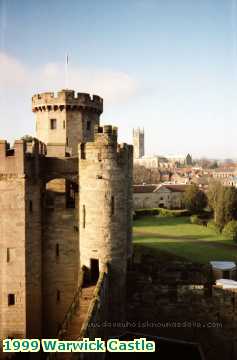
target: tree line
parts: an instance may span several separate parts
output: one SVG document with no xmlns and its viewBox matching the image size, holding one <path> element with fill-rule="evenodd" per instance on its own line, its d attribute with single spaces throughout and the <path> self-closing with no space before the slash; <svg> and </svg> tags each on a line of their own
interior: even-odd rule
<svg viewBox="0 0 237 360">
<path fill-rule="evenodd" d="M 237 189 L 234 187 L 228 187 L 224 186 L 219 182 L 213 180 L 209 185 L 208 190 L 206 193 L 200 190 L 196 184 L 193 184 L 189 186 L 185 193 L 184 198 L 185 207 L 193 213 L 198 214 L 202 213 L 205 209 L 213 213 L 213 224 L 219 231 L 231 236 L 233 239 L 237 239 Z"/>
</svg>

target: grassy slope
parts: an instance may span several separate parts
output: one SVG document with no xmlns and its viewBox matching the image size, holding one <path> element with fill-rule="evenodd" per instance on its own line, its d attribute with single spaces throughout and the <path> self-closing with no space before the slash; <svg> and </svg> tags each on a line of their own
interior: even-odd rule
<svg viewBox="0 0 237 360">
<path fill-rule="evenodd" d="M 151 250 L 156 253 L 165 252 L 193 261 L 204 263 L 214 260 L 237 261 L 237 244 L 230 240 L 226 239 L 222 236 L 215 233 L 215 231 L 201 225 L 190 224 L 189 217 L 181 217 L 177 218 L 173 217 L 145 217 L 138 220 L 134 221 L 134 243 L 137 248 Z"/>
</svg>

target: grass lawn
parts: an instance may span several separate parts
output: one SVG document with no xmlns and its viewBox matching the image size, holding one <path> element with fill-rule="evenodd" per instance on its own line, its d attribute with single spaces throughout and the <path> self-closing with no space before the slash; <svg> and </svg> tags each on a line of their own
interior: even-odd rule
<svg viewBox="0 0 237 360">
<path fill-rule="evenodd" d="M 237 243 L 227 239 L 223 236 L 218 234 L 213 230 L 201 225 L 190 224 L 190 217 L 160 217 L 156 216 L 150 217 L 146 217 L 134 221 L 134 233 L 133 242 L 135 246 L 135 251 L 147 251 L 159 255 L 163 254 L 176 256 L 180 258 L 184 258 L 193 262 L 206 263 L 213 260 L 228 261 L 233 261 L 237 262 Z"/>
</svg>

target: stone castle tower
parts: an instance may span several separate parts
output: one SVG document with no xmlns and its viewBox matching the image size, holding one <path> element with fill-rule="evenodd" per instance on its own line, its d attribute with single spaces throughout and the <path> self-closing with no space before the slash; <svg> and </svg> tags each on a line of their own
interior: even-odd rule
<svg viewBox="0 0 237 360">
<path fill-rule="evenodd" d="M 144 129 L 136 128 L 138 129 L 133 129 L 133 137 L 134 155 L 134 159 L 138 159 L 144 156 L 145 155 L 144 142 Z"/>
<path fill-rule="evenodd" d="M 103 110 L 103 101 L 100 97 L 94 95 L 92 99 L 89 94 L 79 93 L 75 96 L 74 91 L 70 90 L 63 90 L 58 93 L 56 98 L 53 93 L 44 93 L 33 96 L 32 101 L 32 107 L 36 117 L 36 137 L 41 141 L 47 145 L 47 155 L 57 156 L 64 155 L 64 148 L 66 148 L 67 152 L 72 155 L 77 155 L 78 151 L 78 145 L 80 142 L 93 140 L 94 134 L 94 127 L 99 124 L 99 117 Z M 62 153 L 59 152 L 61 148 Z"/>
<path fill-rule="evenodd" d="M 126 271 L 132 252 L 132 174 L 133 152 L 132 146 L 125 144 L 117 145 L 117 129 L 110 126 L 99 126 L 100 116 L 103 110 L 103 101 L 100 97 L 82 93 L 75 94 L 73 90 L 62 90 L 56 96 L 52 93 L 36 94 L 32 99 L 32 109 L 36 117 L 36 130 L 37 138 L 30 142 L 24 140 L 16 141 L 12 150 L 6 141 L 0 141 L 0 222 L 0 339 L 8 337 L 55 337 L 77 292 L 82 267 L 86 268 L 89 281 L 96 281 L 104 264 L 108 264 L 110 311 L 110 317 L 120 319 L 124 315 Z"/>
</svg>

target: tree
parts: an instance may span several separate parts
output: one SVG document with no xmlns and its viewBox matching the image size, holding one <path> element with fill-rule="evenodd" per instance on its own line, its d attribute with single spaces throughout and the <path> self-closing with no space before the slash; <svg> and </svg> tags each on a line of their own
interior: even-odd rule
<svg viewBox="0 0 237 360">
<path fill-rule="evenodd" d="M 186 208 L 192 212 L 196 213 L 200 212 L 206 207 L 207 203 L 207 198 L 204 192 L 200 190 L 196 184 L 193 184 L 189 186 L 185 192 L 184 197 L 184 203 Z"/>
<path fill-rule="evenodd" d="M 215 208 L 216 210 L 218 200 L 218 196 L 222 190 L 223 186 L 219 181 L 215 180 L 211 181 L 208 187 L 207 197 L 208 199 L 208 204 L 211 210 L 215 213 Z"/>
<path fill-rule="evenodd" d="M 237 241 L 237 222 L 236 220 L 232 220 L 226 224 L 223 230 L 223 234 L 227 237 L 232 240 Z"/>
<path fill-rule="evenodd" d="M 217 182 L 212 182 L 209 187 L 208 194 L 208 201 L 209 207 L 213 210 L 214 214 L 214 220 L 217 226 L 222 230 L 229 221 L 237 219 L 237 189 L 233 187 L 226 187 L 221 184 Z"/>
</svg>

